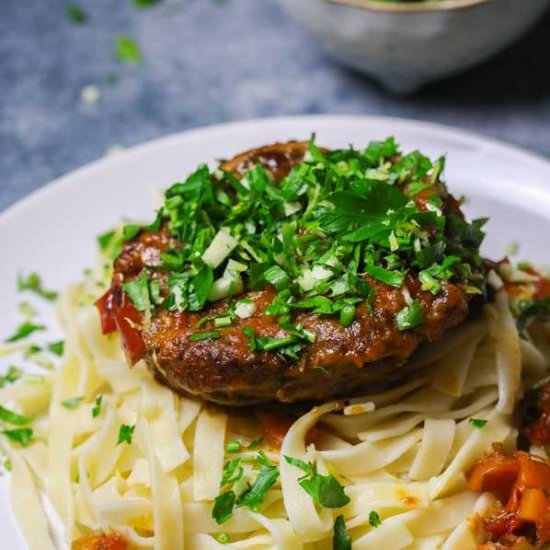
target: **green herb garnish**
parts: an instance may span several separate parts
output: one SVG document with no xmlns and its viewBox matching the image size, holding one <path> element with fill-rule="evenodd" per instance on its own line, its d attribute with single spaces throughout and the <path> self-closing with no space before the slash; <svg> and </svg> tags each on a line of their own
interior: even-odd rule
<svg viewBox="0 0 550 550">
<path fill-rule="evenodd" d="M 77 397 L 71 398 L 61 401 L 61 405 L 67 409 L 69 410 L 73 410 L 75 409 L 83 402 L 84 398 L 83 396 L 79 396 Z"/>
<path fill-rule="evenodd" d="M 333 550 L 352 550 L 351 539 L 348 533 L 346 527 L 345 521 L 343 515 L 338 515 L 335 520 L 333 535 Z"/>
<path fill-rule="evenodd" d="M 488 422 L 488 420 L 475 418 L 469 418 L 469 422 L 471 426 L 475 428 L 480 429 L 484 428 L 485 426 Z"/>
<path fill-rule="evenodd" d="M 299 484 L 312 498 L 316 504 L 329 508 L 339 508 L 349 503 L 350 499 L 345 493 L 344 488 L 332 474 L 324 475 L 318 474 L 316 465 L 309 464 L 299 459 L 287 456 L 284 456 L 285 460 L 290 464 L 304 471 L 306 474 L 299 479 Z"/>
<path fill-rule="evenodd" d="M 42 285 L 41 278 L 36 272 L 31 272 L 28 276 L 18 275 L 17 280 L 17 285 L 18 291 L 30 291 L 47 300 L 52 301 L 57 298 L 58 293 L 54 291 L 45 289 Z"/>
<path fill-rule="evenodd" d="M 380 526 L 382 522 L 381 521 L 379 514 L 375 511 L 371 511 L 369 514 L 369 524 L 373 527 L 375 528 Z"/>
<path fill-rule="evenodd" d="M 122 424 L 120 427 L 118 436 L 117 445 L 124 443 L 131 444 L 132 440 L 133 433 L 135 429 L 135 425 L 133 426 Z"/>
<path fill-rule="evenodd" d="M 47 347 L 50 352 L 58 356 L 62 356 L 64 352 L 64 342 L 65 341 L 62 340 L 58 341 L 49 343 Z"/>
<path fill-rule="evenodd" d="M 14 425 L 18 425 L 20 426 L 29 424 L 32 420 L 30 418 L 23 416 L 0 405 L 0 421 L 10 424 Z"/>
<path fill-rule="evenodd" d="M 22 428 L 18 429 L 7 429 L 0 432 L 14 442 L 19 444 L 23 447 L 28 446 L 33 436 L 33 430 L 30 428 Z"/>
<path fill-rule="evenodd" d="M 20 378 L 22 374 L 22 370 L 14 365 L 10 365 L 5 375 L 0 376 L 0 388 L 6 384 L 13 383 Z"/>
<path fill-rule="evenodd" d="M 33 323 L 29 322 L 24 322 L 16 329 L 15 333 L 6 339 L 5 342 L 10 343 L 16 342 L 24 339 L 36 332 L 45 330 L 46 327 L 43 325 L 37 325 Z"/>
<path fill-rule="evenodd" d="M 209 339 L 217 339 L 221 337 L 221 333 L 217 331 L 210 331 L 206 332 L 203 332 L 191 334 L 188 339 L 191 341 L 197 341 Z"/>
<path fill-rule="evenodd" d="M 72 3 L 65 6 L 65 11 L 66 15 L 71 22 L 78 25 L 81 25 L 86 23 L 88 19 L 87 13 L 77 4 Z"/>
<path fill-rule="evenodd" d="M 414 328 L 421 324 L 422 324 L 424 316 L 421 304 L 419 300 L 416 299 L 412 301 L 411 305 L 407 306 L 398 312 L 396 319 L 397 328 L 402 331 Z"/>
<path fill-rule="evenodd" d="M 137 64 L 141 63 L 141 52 L 137 41 L 126 35 L 120 35 L 115 38 L 114 45 L 114 56 L 116 60 L 122 63 L 133 64 Z"/>
<path fill-rule="evenodd" d="M 96 397 L 94 407 L 93 405 L 92 412 L 92 416 L 93 418 L 97 418 L 101 413 L 102 408 L 103 394 L 102 396 L 101 394 Z"/>
</svg>

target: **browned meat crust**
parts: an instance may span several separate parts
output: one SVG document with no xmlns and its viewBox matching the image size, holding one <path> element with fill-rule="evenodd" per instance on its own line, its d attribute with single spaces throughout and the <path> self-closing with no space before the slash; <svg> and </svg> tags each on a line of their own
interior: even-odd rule
<svg viewBox="0 0 550 550">
<path fill-rule="evenodd" d="M 248 339 L 242 331 L 245 326 L 252 327 L 258 336 L 280 337 L 285 334 L 274 317 L 262 314 L 274 297 L 273 288 L 242 294 L 239 298 L 248 297 L 256 303 L 256 312 L 249 319 L 238 319 L 226 328 L 215 328 L 222 334 L 219 339 L 193 341 L 188 338 L 195 333 L 213 329 L 211 322 L 197 327 L 198 321 L 206 315 L 222 313 L 228 306 L 226 300 L 207 305 L 201 313 L 157 311 L 142 333 L 145 344 L 147 363 L 154 373 L 174 390 L 224 404 L 243 405 L 272 401 L 289 402 L 308 400 L 322 400 L 386 386 L 402 378 L 407 360 L 421 343 L 438 339 L 448 329 L 463 321 L 467 317 L 469 297 L 456 285 L 443 281 L 443 291 L 436 296 L 421 290 L 418 280 L 409 274 L 405 284 L 411 299 L 420 299 L 426 321 L 414 330 L 401 331 L 394 325 L 395 314 L 407 305 L 408 297 L 402 290 L 368 279 L 375 291 L 371 312 L 365 303 L 359 305 L 355 321 L 346 328 L 335 318 L 309 313 L 298 313 L 293 318 L 293 323 L 300 323 L 316 335 L 315 342 L 306 346 L 297 361 L 273 352 L 251 351 Z M 278 180 L 287 175 L 293 165 L 301 161 L 307 148 L 303 142 L 289 142 L 247 151 L 222 164 L 222 168 L 240 177 L 253 163 L 261 163 Z M 163 229 L 158 233 L 142 231 L 135 239 L 127 243 L 115 263 L 115 281 L 127 280 L 138 274 L 145 265 L 154 265 L 161 252 L 173 246 L 169 233 Z M 445 209 L 460 212 L 456 200 L 444 196 Z"/>
</svg>

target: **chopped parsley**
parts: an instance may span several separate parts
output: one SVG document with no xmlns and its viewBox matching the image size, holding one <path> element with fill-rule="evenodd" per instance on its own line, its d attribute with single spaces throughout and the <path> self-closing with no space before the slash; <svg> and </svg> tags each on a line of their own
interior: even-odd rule
<svg viewBox="0 0 550 550">
<path fill-rule="evenodd" d="M 141 63 L 141 50 L 136 40 L 126 35 L 120 35 L 115 38 L 113 52 L 116 60 L 122 63 L 133 64 L 137 64 Z"/>
<path fill-rule="evenodd" d="M 217 331 L 210 331 L 206 332 L 203 332 L 195 333 L 189 336 L 189 340 L 192 341 L 197 341 L 211 339 L 217 339 L 221 337 L 221 333 Z"/>
<path fill-rule="evenodd" d="M 403 331 L 414 328 L 422 324 L 424 318 L 422 306 L 419 300 L 415 298 L 410 305 L 405 307 L 399 311 L 396 317 L 396 324 L 399 330 Z"/>
<path fill-rule="evenodd" d="M 133 5 L 138 9 L 145 9 L 154 6 L 160 2 L 160 0 L 132 0 Z"/>
<path fill-rule="evenodd" d="M 33 430 L 30 428 L 20 428 L 18 429 L 6 429 L 1 432 L 12 441 L 24 447 L 28 446 L 33 436 Z"/>
<path fill-rule="evenodd" d="M 23 416 L 0 405 L 0 421 L 10 424 L 14 425 L 18 425 L 20 426 L 29 424 L 32 420 L 30 418 Z"/>
<path fill-rule="evenodd" d="M 294 320 L 304 311 L 337 319 L 345 327 L 351 326 L 359 314 L 372 314 L 377 292 L 402 289 L 407 276 L 419 279 L 422 290 L 437 296 L 449 281 L 472 293 L 485 292 L 484 269 L 479 252 L 485 219 L 468 222 L 445 208 L 446 187 L 441 178 L 445 159 L 431 160 L 417 151 L 404 155 L 392 137 L 382 141 L 372 142 L 364 149 L 347 148 L 323 153 L 311 139 L 305 157 L 279 182 L 259 164 L 248 169 L 240 180 L 221 166 L 215 171 L 202 164 L 184 181 L 175 183 L 166 190 L 164 203 L 149 230 L 165 229 L 172 237 L 170 248 L 162 252 L 159 264 L 146 266 L 140 277 L 124 284 L 126 292 L 139 311 L 200 312 L 207 303 L 227 299 L 227 308 L 203 316 L 195 326 L 218 329 L 192 334 L 190 340 L 217 339 L 239 319 L 262 315 L 273 316 L 281 330 L 268 336 L 248 325 L 243 328 L 251 352 L 270 352 L 295 361 L 317 335 Z M 241 301 L 234 303 L 232 297 L 242 292 L 273 288 L 275 298 L 262 312 L 243 310 Z M 411 330 L 425 322 L 419 298 L 412 296 L 409 304 L 396 314 L 394 321 L 399 331 Z M 141 227 L 133 224 L 125 227 L 125 238 L 134 238 Z M 161 272 L 163 284 L 156 283 Z"/>
<path fill-rule="evenodd" d="M 287 456 L 284 456 L 285 460 L 290 464 L 304 471 L 306 474 L 299 479 L 299 484 L 312 498 L 316 504 L 329 508 L 339 508 L 349 503 L 350 499 L 345 493 L 344 488 L 332 474 L 322 475 L 317 472 L 316 465 L 309 464 L 299 459 Z"/>
<path fill-rule="evenodd" d="M 104 252 L 108 250 L 111 244 L 113 243 L 116 236 L 116 230 L 112 229 L 114 230 L 109 230 L 97 236 L 97 242 L 99 246 L 100 250 Z"/>
<path fill-rule="evenodd" d="M 82 402 L 85 398 L 83 396 L 79 396 L 77 397 L 71 398 L 61 401 L 61 405 L 67 409 L 69 410 L 73 410 L 77 408 Z"/>
<path fill-rule="evenodd" d="M 133 433 L 135 429 L 135 425 L 133 426 L 122 424 L 120 427 L 118 436 L 117 445 L 124 443 L 131 444 L 132 440 Z"/>
<path fill-rule="evenodd" d="M 16 342 L 24 339 L 36 332 L 45 330 L 46 327 L 43 325 L 38 325 L 31 322 L 26 321 L 20 325 L 12 335 L 5 340 L 5 342 L 10 343 Z M 36 346 L 32 346 L 33 354 L 41 349 Z"/>
<path fill-rule="evenodd" d="M 469 422 L 471 426 L 475 428 L 480 429 L 484 428 L 485 426 L 488 422 L 488 420 L 475 418 L 469 418 Z"/>
<path fill-rule="evenodd" d="M 0 388 L 7 384 L 13 383 L 17 381 L 22 375 L 22 370 L 14 365 L 10 365 L 5 375 L 0 376 Z"/>
<path fill-rule="evenodd" d="M 17 285 L 18 291 L 30 291 L 47 300 L 52 301 L 56 299 L 58 294 L 56 291 L 48 290 L 43 287 L 40 276 L 35 271 L 26 276 L 19 274 L 17 278 Z"/>
<path fill-rule="evenodd" d="M 58 356 L 62 356 L 64 352 L 64 342 L 65 341 L 62 340 L 58 341 L 52 342 L 47 345 L 48 350 L 52 353 Z"/>
<path fill-rule="evenodd" d="M 97 418 L 101 413 L 102 408 L 103 394 L 102 396 L 101 394 L 96 397 L 94 407 L 93 405 L 92 412 L 92 416 L 93 418 Z"/>
<path fill-rule="evenodd" d="M 333 550 L 351 550 L 352 548 L 351 538 L 348 533 L 343 515 L 338 515 L 335 520 L 333 535 Z"/>
<path fill-rule="evenodd" d="M 381 521 L 379 514 L 375 511 L 371 511 L 369 514 L 369 524 L 373 527 L 375 528 L 380 526 L 382 522 Z"/>
<path fill-rule="evenodd" d="M 81 25 L 86 23 L 88 19 L 87 13 L 78 5 L 74 3 L 70 3 L 65 6 L 65 11 L 66 15 L 71 22 L 78 25 Z"/>
<path fill-rule="evenodd" d="M 231 518 L 234 507 L 247 507 L 256 512 L 260 511 L 266 492 L 277 482 L 279 475 L 279 470 L 261 450 L 254 459 L 246 461 L 253 463 L 253 469 L 257 471 L 257 475 L 253 481 L 246 480 L 246 484 L 242 484 L 244 469 L 241 464 L 245 462 L 243 458 L 237 458 L 230 461 L 225 464 L 220 485 L 222 492 L 215 498 L 212 512 L 212 516 L 218 524 L 222 524 Z"/>
</svg>

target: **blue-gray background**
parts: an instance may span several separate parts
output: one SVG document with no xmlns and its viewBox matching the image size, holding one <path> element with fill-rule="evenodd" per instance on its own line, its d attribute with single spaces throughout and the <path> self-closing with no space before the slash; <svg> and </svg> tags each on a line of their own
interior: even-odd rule
<svg viewBox="0 0 550 550">
<path fill-rule="evenodd" d="M 103 155 L 114 144 L 127 146 L 192 127 L 245 118 L 311 113 L 367 113 L 409 117 L 465 127 L 550 155 L 550 13 L 528 36 L 490 62 L 406 98 L 391 97 L 369 80 L 337 65 L 323 55 L 316 43 L 285 17 L 275 0 L 164 0 L 152 9 L 137 11 L 130 0 L 79 0 L 90 16 L 86 25 L 75 25 L 66 18 L 63 0 L 1 0 L 0 35 L 0 210 L 55 177 Z M 123 32 L 137 39 L 142 49 L 143 62 L 140 66 L 117 65 L 112 56 L 113 37 Z M 81 88 L 90 84 L 99 86 L 102 95 L 95 104 L 81 102 Z M 110 73 L 117 73 L 117 84 L 108 84 L 104 78 Z"/>
</svg>

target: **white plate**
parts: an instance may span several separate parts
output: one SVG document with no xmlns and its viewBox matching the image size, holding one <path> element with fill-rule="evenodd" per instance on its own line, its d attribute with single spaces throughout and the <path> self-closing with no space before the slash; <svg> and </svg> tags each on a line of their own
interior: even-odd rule
<svg viewBox="0 0 550 550">
<path fill-rule="evenodd" d="M 201 162 L 211 163 L 220 158 L 227 158 L 240 151 L 263 144 L 291 139 L 306 139 L 315 131 L 318 143 L 331 147 L 363 146 L 370 140 L 394 135 L 405 151 L 417 148 L 431 156 L 448 155 L 446 179 L 452 192 L 457 195 L 463 194 L 469 199 L 465 209 L 470 216 L 490 216 L 483 252 L 494 259 L 501 256 L 508 242 L 517 241 L 521 246 L 520 257 L 542 264 L 550 264 L 550 250 L 548 246 L 550 214 L 550 162 L 514 148 L 464 132 L 435 125 L 390 118 L 335 116 L 315 116 L 251 121 L 189 131 L 152 142 L 95 162 L 48 185 L 0 215 L 0 302 L 3 314 L 0 318 L 0 338 L 4 339 L 20 321 L 16 314 L 16 305 L 21 298 L 16 292 L 16 276 L 18 272 L 38 271 L 48 286 L 58 288 L 81 277 L 83 269 L 94 260 L 96 235 L 116 224 L 123 218 L 151 220 L 157 189 L 183 178 Z M 0 481 L 0 547 L 8 549 L 25 548 L 13 519 L 8 499 L 7 480 L 5 475 Z M 45 320 L 51 320 L 51 312 L 44 312 Z"/>
</svg>

